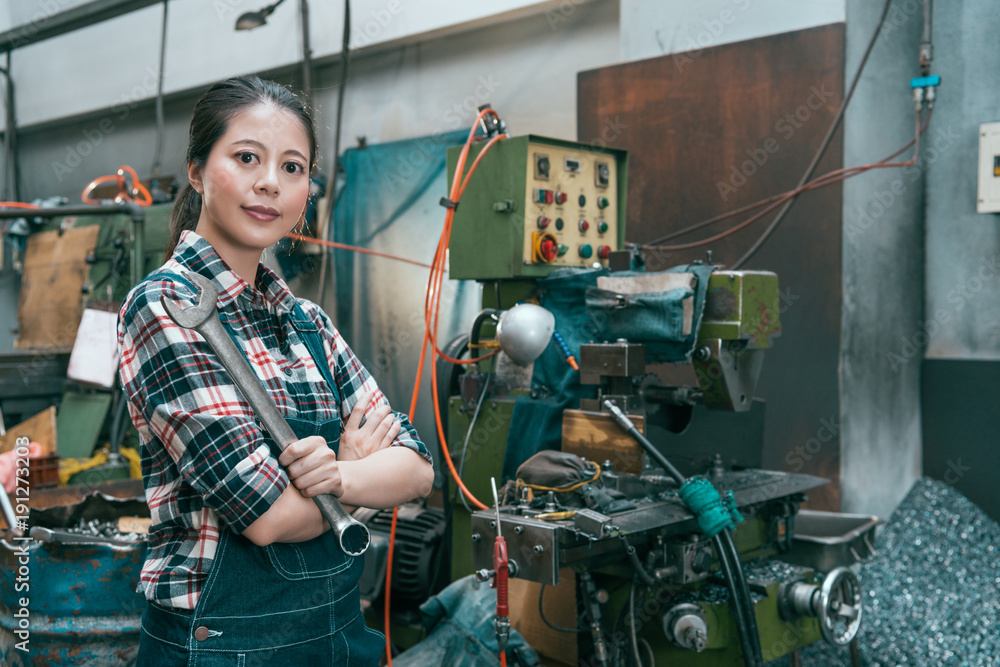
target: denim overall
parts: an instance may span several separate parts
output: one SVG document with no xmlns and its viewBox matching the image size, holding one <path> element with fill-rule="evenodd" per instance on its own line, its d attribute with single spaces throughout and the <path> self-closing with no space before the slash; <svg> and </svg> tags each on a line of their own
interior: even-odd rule
<svg viewBox="0 0 1000 667">
<path fill-rule="evenodd" d="M 385 644 L 384 635 L 367 627 L 361 612 L 358 584 L 364 565 L 364 558 L 345 555 L 332 531 L 302 543 L 275 543 L 262 548 L 222 525 L 217 551 L 194 611 L 174 610 L 149 602 L 144 613 L 137 667 L 223 667 L 278 666 L 310 667 L 322 665 L 359 667 L 377 665 Z M 296 303 L 291 319 L 339 404 L 339 396 L 323 351 L 321 333 Z M 324 438 L 335 451 L 339 448 L 340 421 L 339 417 L 318 423 L 286 417 L 291 429 L 300 438 L 316 435 Z M 231 335 L 235 335 L 224 317 L 220 318 Z"/>
</svg>

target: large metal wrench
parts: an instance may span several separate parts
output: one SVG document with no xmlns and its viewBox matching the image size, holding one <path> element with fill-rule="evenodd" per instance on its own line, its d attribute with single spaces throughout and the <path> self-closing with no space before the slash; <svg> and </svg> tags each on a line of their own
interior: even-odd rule
<svg viewBox="0 0 1000 667">
<path fill-rule="evenodd" d="M 250 366 L 244 355 L 237 349 L 234 342 L 222 325 L 217 312 L 218 291 L 209 279 L 196 273 L 185 271 L 183 276 L 199 288 L 196 305 L 183 309 L 161 295 L 161 302 L 168 315 L 179 326 L 196 331 L 204 337 L 231 376 L 234 382 L 257 414 L 260 420 L 282 450 L 299 440 L 286 421 Z M 334 495 L 324 494 L 313 498 L 335 534 L 343 551 L 353 556 L 359 556 L 365 552 L 370 542 L 370 533 L 366 526 L 355 519 L 346 511 Z"/>
</svg>

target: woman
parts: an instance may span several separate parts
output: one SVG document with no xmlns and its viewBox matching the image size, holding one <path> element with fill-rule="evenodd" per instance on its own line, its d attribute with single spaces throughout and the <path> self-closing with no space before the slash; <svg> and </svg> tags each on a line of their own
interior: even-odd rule
<svg viewBox="0 0 1000 667">
<path fill-rule="evenodd" d="M 153 521 L 138 590 L 149 600 L 143 620 L 137 665 L 374 665 L 384 646 L 384 636 L 364 626 L 357 585 L 364 561 L 344 554 L 311 497 L 332 492 L 345 506 L 390 507 L 430 493 L 433 477 L 429 455 L 406 416 L 392 412 L 376 384 L 318 306 L 293 296 L 283 282 L 260 261 L 262 252 L 303 223 L 317 148 L 312 119 L 303 104 L 283 86 L 251 76 L 234 78 L 213 86 L 197 103 L 192 119 L 187 156 L 189 184 L 180 195 L 172 213 L 169 259 L 130 292 L 119 314 L 120 375 L 133 422 L 140 433 L 144 488 Z M 171 322 L 160 302 L 161 296 L 187 308 L 196 302 L 196 289 L 181 275 L 188 270 L 210 278 L 218 289 L 219 317 L 300 439 L 282 452 L 268 436 L 204 338 Z"/>
</svg>

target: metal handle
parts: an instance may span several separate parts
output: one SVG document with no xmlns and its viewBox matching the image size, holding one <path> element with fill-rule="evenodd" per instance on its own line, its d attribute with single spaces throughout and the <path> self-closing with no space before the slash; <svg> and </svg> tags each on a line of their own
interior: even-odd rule
<svg viewBox="0 0 1000 667">
<path fill-rule="evenodd" d="M 242 393 L 253 408 L 261 422 L 283 451 L 294 442 L 299 440 L 241 353 L 227 354 L 215 349 L 217 355 Z M 353 556 L 360 556 L 366 551 L 370 543 L 370 534 L 368 528 L 349 514 L 334 495 L 324 494 L 313 498 L 323 515 L 329 523 L 344 552 Z M 216 316 L 202 324 L 202 330 L 210 330 L 210 336 L 203 331 L 203 336 L 210 342 L 214 336 L 218 340 L 226 340 L 229 336 Z"/>
<path fill-rule="evenodd" d="M 0 484 L 0 506 L 5 520 L 11 533 L 15 535 L 20 535 L 21 531 L 17 529 L 17 517 L 8 495 L 2 484 Z"/>
</svg>

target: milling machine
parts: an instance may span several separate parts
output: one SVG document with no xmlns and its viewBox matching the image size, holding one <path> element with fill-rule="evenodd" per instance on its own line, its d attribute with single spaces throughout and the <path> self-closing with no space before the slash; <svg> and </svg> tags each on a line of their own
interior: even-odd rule
<svg viewBox="0 0 1000 667">
<path fill-rule="evenodd" d="M 571 647 L 581 665 L 753 665 L 785 655 L 822 638 L 836 644 L 849 644 L 861 623 L 861 586 L 850 565 L 872 554 L 871 538 L 877 519 L 866 517 L 848 550 L 841 542 L 817 555 L 797 546 L 796 520 L 807 491 L 828 482 L 815 476 L 760 469 L 764 403 L 753 398 L 765 351 L 780 333 L 778 277 L 768 272 L 723 270 L 709 264 L 694 264 L 652 274 L 636 269 L 639 256 L 624 243 L 627 158 L 623 151 L 530 135 L 501 141 L 484 157 L 455 215 L 450 254 L 450 278 L 481 281 L 483 309 L 469 336 L 451 341 L 447 353 L 479 355 L 492 345 L 502 348 L 496 356 L 465 369 L 439 361 L 448 393 L 447 437 L 452 459 L 473 496 L 492 499 L 488 480 L 502 471 L 505 487 L 500 508 L 476 511 L 456 493 L 450 508 L 452 579 L 477 571 L 484 580 L 495 576 L 494 545 L 499 523 L 507 545 L 511 583 L 511 622 L 541 654 L 573 662 L 564 649 Z M 569 627 L 558 627 L 543 614 L 545 591 L 569 605 Z M 524 301 L 540 304 L 552 318 L 509 324 Z M 553 467 L 563 466 L 570 479 L 563 485 L 542 483 Z M 525 358 L 523 340 L 541 336 L 543 344 Z M 449 183 L 456 168 L 458 149 L 448 156 Z"/>
</svg>

